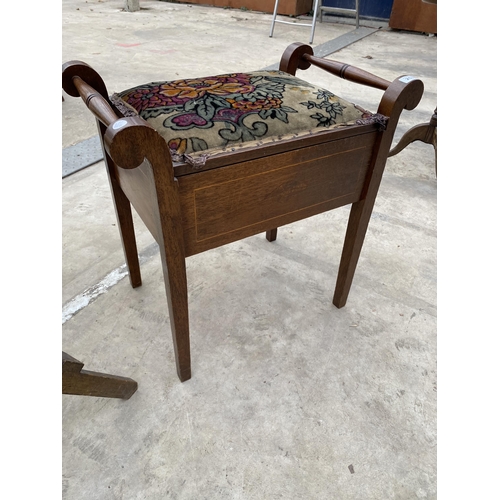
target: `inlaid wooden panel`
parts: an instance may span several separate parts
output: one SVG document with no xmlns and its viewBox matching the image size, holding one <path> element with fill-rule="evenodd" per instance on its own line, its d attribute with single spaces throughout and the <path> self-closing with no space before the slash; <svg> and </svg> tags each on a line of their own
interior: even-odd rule
<svg viewBox="0 0 500 500">
<path fill-rule="evenodd" d="M 275 155 L 271 157 L 255 160 L 179 178 L 181 202 L 185 231 L 185 248 L 188 255 L 196 253 L 310 216 L 356 201 L 361 193 L 366 172 L 370 162 L 375 134 L 373 133 Z"/>
</svg>

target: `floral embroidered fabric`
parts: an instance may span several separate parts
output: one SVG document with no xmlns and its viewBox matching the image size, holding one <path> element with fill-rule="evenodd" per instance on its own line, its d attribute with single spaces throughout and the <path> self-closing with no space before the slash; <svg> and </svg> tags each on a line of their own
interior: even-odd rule
<svg viewBox="0 0 500 500">
<path fill-rule="evenodd" d="M 209 155 L 248 146 L 281 140 L 286 137 L 292 137 L 309 134 L 329 128 L 380 121 L 380 117 L 342 99 L 327 90 L 315 86 L 287 73 L 276 71 L 259 71 L 248 73 L 236 73 L 203 78 L 150 83 L 129 89 L 112 96 L 111 101 L 125 115 L 138 114 L 157 130 L 167 142 L 175 160 L 197 158 L 202 161 Z"/>
</svg>

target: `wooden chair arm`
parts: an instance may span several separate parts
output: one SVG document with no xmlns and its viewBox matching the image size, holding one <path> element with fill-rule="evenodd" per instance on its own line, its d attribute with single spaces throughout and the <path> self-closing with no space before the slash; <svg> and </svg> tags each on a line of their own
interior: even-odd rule
<svg viewBox="0 0 500 500">
<path fill-rule="evenodd" d="M 173 175 L 170 158 L 166 144 L 150 125 L 139 116 L 123 117 L 115 112 L 109 100 L 107 89 L 100 75 L 87 64 L 81 61 L 69 61 L 63 65 L 62 77 L 63 89 L 70 95 L 74 97 L 81 97 L 85 104 L 100 123 L 100 132 L 106 152 L 122 168 L 135 168 L 154 152 L 165 156 L 165 160 L 170 167 L 169 172 Z M 105 157 L 108 163 L 111 158 Z"/>
<path fill-rule="evenodd" d="M 73 83 L 83 101 L 92 113 L 107 127 L 119 119 L 119 118 L 113 110 L 110 105 L 99 92 L 98 92 L 91 86 L 78 76 L 73 76 Z"/>
<path fill-rule="evenodd" d="M 385 91 L 389 86 L 391 82 L 379 77 L 359 68 L 341 62 L 329 60 L 312 55 L 304 54 L 303 59 L 313 65 L 323 69 L 328 72 L 343 79 L 359 84 L 379 89 Z"/>
<path fill-rule="evenodd" d="M 388 81 L 361 69 L 341 62 L 329 60 L 315 56 L 312 48 L 308 45 L 297 42 L 292 44 L 285 50 L 280 63 L 280 70 L 295 75 L 297 69 L 307 70 L 311 65 L 319 67 L 332 74 L 339 77 L 355 83 L 383 90 L 387 89 L 391 83 Z"/>
<path fill-rule="evenodd" d="M 74 97 L 81 97 L 87 106 L 94 115 L 105 127 L 109 127 L 113 123 L 120 118 L 114 111 L 108 99 L 108 93 L 104 82 L 98 73 L 87 64 L 81 61 L 74 60 L 63 64 L 62 71 L 62 81 L 63 89 L 70 95 Z"/>
</svg>

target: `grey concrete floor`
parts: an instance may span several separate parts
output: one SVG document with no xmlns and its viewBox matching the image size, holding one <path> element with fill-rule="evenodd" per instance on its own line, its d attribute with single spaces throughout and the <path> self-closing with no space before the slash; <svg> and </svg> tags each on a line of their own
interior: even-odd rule
<svg viewBox="0 0 500 500">
<path fill-rule="evenodd" d="M 129 401 L 77 396 L 62 396 L 63 499 L 354 499 L 436 499 L 436 182 L 433 147 L 415 142 L 398 155 L 389 159 L 347 305 L 339 310 L 331 304 L 348 212 L 348 206 L 280 229 L 276 243 L 269 244 L 261 234 L 187 259 L 193 378 L 180 384 L 176 373 L 158 248 L 140 220 L 136 222 L 144 285 L 134 290 L 129 285 L 104 166 L 101 161 L 62 180 L 62 252 L 63 350 L 85 363 L 85 369 L 130 377 L 138 381 L 139 389 Z M 90 63 L 103 77 L 111 92 L 149 81 L 258 69 L 276 63 L 289 43 L 309 40 L 309 28 L 277 25 L 274 38 L 269 38 L 270 14 L 141 0 L 141 12 L 122 12 L 122 0 L 63 0 L 63 61 L 78 59 Z M 406 73 L 422 78 L 426 91 L 417 109 L 403 114 L 397 138 L 414 125 L 428 121 L 436 105 L 436 37 L 384 28 L 329 56 L 392 80 Z M 62 104 L 63 148 L 95 136 L 95 123 L 80 101 L 66 96 Z M 299 75 L 373 111 L 382 92 L 357 86 L 312 69 Z M 318 23 L 314 47 L 355 29 L 348 24 Z"/>
</svg>

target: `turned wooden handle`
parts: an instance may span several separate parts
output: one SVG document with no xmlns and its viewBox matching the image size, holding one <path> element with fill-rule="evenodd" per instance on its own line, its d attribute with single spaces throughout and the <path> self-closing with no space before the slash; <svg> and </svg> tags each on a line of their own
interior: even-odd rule
<svg viewBox="0 0 500 500">
<path fill-rule="evenodd" d="M 382 90 L 386 90 L 389 86 L 391 82 L 356 67 L 340 62 L 329 60 L 305 53 L 302 58 L 313 65 L 321 68 L 339 77 L 349 81 Z"/>
<path fill-rule="evenodd" d="M 96 117 L 107 127 L 118 119 L 118 117 L 109 104 L 95 89 L 86 83 L 83 79 L 78 76 L 73 76 L 73 83 L 83 101 Z"/>
</svg>

